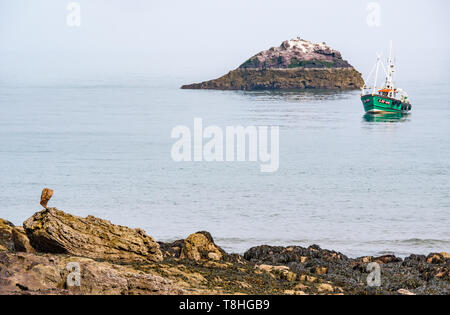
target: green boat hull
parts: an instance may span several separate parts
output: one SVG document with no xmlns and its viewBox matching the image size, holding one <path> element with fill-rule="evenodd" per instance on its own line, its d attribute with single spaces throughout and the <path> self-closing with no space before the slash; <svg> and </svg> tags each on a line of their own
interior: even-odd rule
<svg viewBox="0 0 450 315">
<path fill-rule="evenodd" d="M 364 108 L 367 113 L 408 113 L 411 109 L 411 104 L 402 102 L 399 100 L 388 97 L 377 95 L 367 94 L 369 95 L 363 95 L 361 98 Z"/>
</svg>

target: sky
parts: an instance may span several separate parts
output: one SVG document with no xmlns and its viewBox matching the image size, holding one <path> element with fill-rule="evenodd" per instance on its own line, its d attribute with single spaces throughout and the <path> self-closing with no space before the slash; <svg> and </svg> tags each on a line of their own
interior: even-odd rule
<svg viewBox="0 0 450 315">
<path fill-rule="evenodd" d="M 0 0 L 0 82 L 38 82 L 107 77 L 112 79 L 132 75 L 144 77 L 170 77 L 196 81 L 215 78 L 237 67 L 247 59 L 262 50 L 280 45 L 283 40 L 299 37 L 315 42 L 325 42 L 333 48 L 340 51 L 345 59 L 366 76 L 374 64 L 377 51 L 387 53 L 390 40 L 393 40 L 398 72 L 398 80 L 443 80 L 449 78 L 449 18 L 450 0 L 419 1 L 415 0 L 376 1 L 356 0 L 316 0 L 312 1 L 290 0 L 229 0 L 225 1 L 205 0 L 82 0 L 75 1 L 55 0 Z M 80 9 L 80 27 L 68 25 L 67 18 L 71 11 L 66 8 L 70 2 L 78 2 Z"/>
</svg>

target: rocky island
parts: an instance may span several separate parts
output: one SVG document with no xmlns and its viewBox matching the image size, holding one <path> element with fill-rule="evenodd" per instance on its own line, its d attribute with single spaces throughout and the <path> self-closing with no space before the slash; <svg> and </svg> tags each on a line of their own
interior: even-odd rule
<svg viewBox="0 0 450 315">
<path fill-rule="evenodd" d="M 16 226 L 0 218 L 0 294 L 25 295 L 125 294 L 129 295 L 154 294 L 174 295 L 189 294 L 280 294 L 290 295 L 321 294 L 341 295 L 348 294 L 394 294 L 398 295 L 431 294 L 450 294 L 450 254 L 443 252 L 426 255 L 412 255 L 403 259 L 391 255 L 350 258 L 341 253 L 323 249 L 316 245 L 307 247 L 293 246 L 284 247 L 263 245 L 251 248 L 243 255 L 227 253 L 215 243 L 211 235 L 204 231 L 191 234 L 187 238 L 169 243 L 156 241 L 142 230 L 115 225 L 107 221 L 91 216 L 83 218 L 66 213 L 55 208 L 46 208 L 25 221 L 23 226 Z M 382 271 L 381 286 L 373 287 L 367 285 L 368 265 L 371 261 L 378 263 Z"/>
<path fill-rule="evenodd" d="M 361 74 L 350 65 L 347 61 L 343 59 L 340 52 L 333 49 L 324 43 L 315 43 L 298 38 L 285 41 L 278 47 L 274 47 L 260 52 L 246 61 L 236 69 L 217 79 L 182 86 L 181 89 L 205 89 L 228 90 L 262 90 L 266 89 L 273 90 L 298 89 L 329 89 L 333 90 L 360 89 L 364 84 Z"/>
</svg>

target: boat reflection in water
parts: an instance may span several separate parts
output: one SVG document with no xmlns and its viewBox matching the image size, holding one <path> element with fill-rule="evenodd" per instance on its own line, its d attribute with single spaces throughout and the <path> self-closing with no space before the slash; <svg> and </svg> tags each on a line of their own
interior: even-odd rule
<svg viewBox="0 0 450 315">
<path fill-rule="evenodd" d="M 364 121 L 369 122 L 393 122 L 391 123 L 400 122 L 404 122 L 410 120 L 408 119 L 410 115 L 411 114 L 399 113 L 375 113 L 377 114 L 370 113 L 366 113 L 363 117 Z"/>
</svg>

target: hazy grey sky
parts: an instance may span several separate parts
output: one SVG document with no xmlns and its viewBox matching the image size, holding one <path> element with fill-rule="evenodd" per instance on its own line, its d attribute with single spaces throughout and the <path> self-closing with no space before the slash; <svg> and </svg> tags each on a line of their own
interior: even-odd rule
<svg viewBox="0 0 450 315">
<path fill-rule="evenodd" d="M 279 44 L 284 40 L 298 36 L 311 41 L 324 42 L 341 51 L 345 59 L 366 75 L 373 64 L 376 51 L 387 51 L 389 40 L 393 38 L 399 69 L 399 79 L 412 80 L 448 78 L 449 62 L 448 56 L 450 23 L 448 18 L 450 0 L 415 1 L 411 0 L 378 1 L 350 0 L 341 1 L 325 0 L 304 1 L 296 0 L 229 0 L 225 1 L 203 0 L 79 0 L 81 11 L 81 27 L 69 27 L 66 22 L 68 12 L 66 6 L 73 1 L 55 0 L 0 0 L 0 79 L 7 82 L 19 79 L 42 80 L 48 78 L 69 79 L 73 77 L 94 77 L 104 75 L 115 77 L 127 74 L 138 74 L 146 76 L 178 76 L 197 80 L 210 79 L 228 72 L 259 51 Z M 367 23 L 367 15 L 374 12 L 366 8 L 371 1 L 380 4 L 380 26 L 372 26 Z"/>
</svg>

